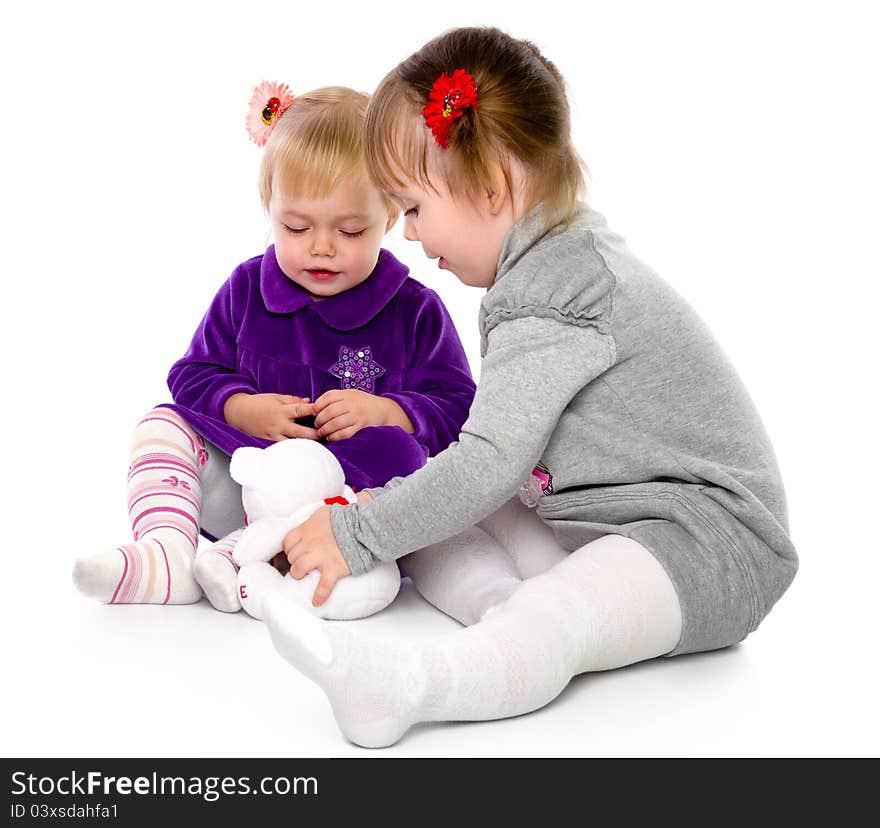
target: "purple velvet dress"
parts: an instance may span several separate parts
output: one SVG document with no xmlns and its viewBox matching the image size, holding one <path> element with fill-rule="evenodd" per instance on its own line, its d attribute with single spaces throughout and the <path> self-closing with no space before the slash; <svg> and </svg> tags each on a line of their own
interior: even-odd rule
<svg viewBox="0 0 880 828">
<path fill-rule="evenodd" d="M 331 389 L 358 389 L 397 401 L 416 427 L 412 436 L 397 426 L 367 427 L 348 439 L 324 443 L 341 463 L 348 484 L 357 490 L 385 484 L 391 478 L 410 474 L 457 439 L 473 399 L 475 386 L 460 339 L 447 311 L 436 293 L 408 276 L 408 269 L 386 250 L 381 250 L 376 267 L 364 282 L 342 293 L 317 301 L 280 270 L 272 245 L 263 254 L 240 264 L 220 289 L 199 326 L 185 355 L 172 366 L 167 380 L 174 402 L 170 404 L 197 432 L 228 455 L 241 446 L 267 447 L 271 441 L 253 437 L 224 422 L 223 405 L 232 393 L 281 393 L 316 398 Z"/>
</svg>

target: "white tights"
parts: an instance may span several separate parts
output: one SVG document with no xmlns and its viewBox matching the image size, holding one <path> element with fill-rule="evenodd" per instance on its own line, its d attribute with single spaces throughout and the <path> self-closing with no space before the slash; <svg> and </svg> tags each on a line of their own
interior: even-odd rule
<svg viewBox="0 0 880 828">
<path fill-rule="evenodd" d="M 476 623 L 487 610 L 507 599 L 523 580 L 545 572 L 568 557 L 568 553 L 559 546 L 550 528 L 516 498 L 509 501 L 494 513 L 460 534 L 400 559 L 401 571 L 410 576 L 416 589 L 428 602 L 466 626 Z"/>
<path fill-rule="evenodd" d="M 445 612 L 471 626 L 424 643 L 403 644 L 361 636 L 348 624 L 323 621 L 280 601 L 267 602 L 267 622 L 276 648 L 288 661 L 322 687 L 328 697 L 341 730 L 351 741 L 370 748 L 394 744 L 415 722 L 495 719 L 519 715 L 545 706 L 563 690 L 573 676 L 585 672 L 611 669 L 669 653 L 681 636 L 681 613 L 675 590 L 664 569 L 647 549 L 635 541 L 615 534 L 605 536 L 567 554 L 533 512 L 513 501 L 472 529 L 401 560 L 420 593 Z"/>
</svg>

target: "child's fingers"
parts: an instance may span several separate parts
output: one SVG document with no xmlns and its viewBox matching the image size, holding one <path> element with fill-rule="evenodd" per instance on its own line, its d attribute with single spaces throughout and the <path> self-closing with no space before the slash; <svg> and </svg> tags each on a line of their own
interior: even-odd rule
<svg viewBox="0 0 880 828">
<path fill-rule="evenodd" d="M 329 405 L 315 415 L 315 427 L 320 429 L 324 424 L 337 417 L 346 413 L 349 410 L 344 401 L 339 401 Z"/>
<path fill-rule="evenodd" d="M 347 439 L 354 435 L 360 430 L 360 426 L 356 423 L 345 428 L 335 431 L 327 437 L 327 441 L 337 441 Z"/>
<path fill-rule="evenodd" d="M 334 402 L 340 401 L 343 397 L 340 390 L 335 389 L 322 394 L 314 401 L 315 413 L 319 412 Z"/>
<path fill-rule="evenodd" d="M 320 567 L 320 557 L 314 552 L 306 552 L 298 555 L 294 554 L 292 562 L 288 556 L 290 563 L 290 574 L 294 579 L 299 580 L 313 570 Z"/>
<path fill-rule="evenodd" d="M 328 439 L 335 433 L 341 430 L 355 425 L 356 419 L 352 413 L 346 411 L 323 424 L 317 430 L 318 437 Z M 316 426 L 319 425 L 316 420 Z"/>
<path fill-rule="evenodd" d="M 315 590 L 312 601 L 312 605 L 316 607 L 322 605 L 329 597 L 335 585 L 339 578 L 338 574 L 334 568 L 328 566 L 321 570 L 321 575 L 319 583 Z"/>
<path fill-rule="evenodd" d="M 301 536 L 300 527 L 296 527 L 288 532 L 283 539 L 283 549 L 284 555 L 288 558 L 288 562 L 292 565 L 300 553 L 296 548 L 301 540 Z"/>
<path fill-rule="evenodd" d="M 282 406 L 284 416 L 289 419 L 293 419 L 311 416 L 313 413 L 313 408 L 312 403 L 300 402 L 286 404 Z"/>
<path fill-rule="evenodd" d="M 308 427 L 292 421 L 289 421 L 282 426 L 282 432 L 285 437 L 290 438 L 301 438 L 315 440 L 319 439 L 318 432 L 313 428 Z"/>
</svg>

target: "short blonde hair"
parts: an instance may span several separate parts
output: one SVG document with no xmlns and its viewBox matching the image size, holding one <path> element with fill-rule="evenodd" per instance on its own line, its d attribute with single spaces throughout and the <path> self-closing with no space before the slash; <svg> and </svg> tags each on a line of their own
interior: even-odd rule
<svg viewBox="0 0 880 828">
<path fill-rule="evenodd" d="M 335 86 L 323 88 L 297 96 L 293 105 L 286 110 L 275 124 L 264 149 L 259 175 L 259 192 L 264 209 L 268 210 L 275 186 L 280 186 L 290 195 L 305 194 L 317 198 L 326 198 L 341 181 L 353 176 L 360 177 L 370 183 L 365 164 L 363 137 L 364 119 L 370 96 L 348 88 Z M 380 194 L 390 216 L 398 216 L 399 210 L 380 190 Z"/>
<path fill-rule="evenodd" d="M 464 194 L 475 200 L 491 186 L 491 161 L 498 159 L 509 187 L 512 182 L 509 158 L 518 160 L 526 173 L 526 199 L 529 207 L 544 204 L 547 229 L 574 216 L 579 200 L 586 195 L 585 166 L 573 146 L 570 134 L 570 112 L 563 78 L 555 66 L 529 41 L 515 39 L 495 27 L 455 28 L 435 38 L 397 66 L 382 81 L 370 100 L 365 123 L 365 150 L 369 175 L 382 190 L 406 186 L 409 180 L 436 191 L 428 175 L 428 151 L 434 140 L 424 121 L 422 111 L 437 77 L 462 69 L 472 75 L 477 86 L 478 108 L 469 107 L 452 123 L 447 148 L 440 151 L 442 179 L 453 195 Z"/>
</svg>

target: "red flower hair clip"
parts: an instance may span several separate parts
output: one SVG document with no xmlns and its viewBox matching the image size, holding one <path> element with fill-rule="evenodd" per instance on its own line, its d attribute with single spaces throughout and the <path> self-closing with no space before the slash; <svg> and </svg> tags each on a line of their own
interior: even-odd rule
<svg viewBox="0 0 880 828">
<path fill-rule="evenodd" d="M 467 107 L 472 106 L 478 109 L 477 88 L 472 76 L 462 69 L 456 69 L 451 76 L 442 73 L 435 82 L 423 111 L 427 126 L 431 129 L 436 141 L 442 148 L 446 149 L 452 123 L 461 116 Z"/>
<path fill-rule="evenodd" d="M 287 84 L 263 81 L 255 89 L 249 102 L 246 123 L 248 132 L 253 141 L 259 146 L 264 146 L 277 120 L 284 111 L 294 103 L 295 99 Z"/>
</svg>

